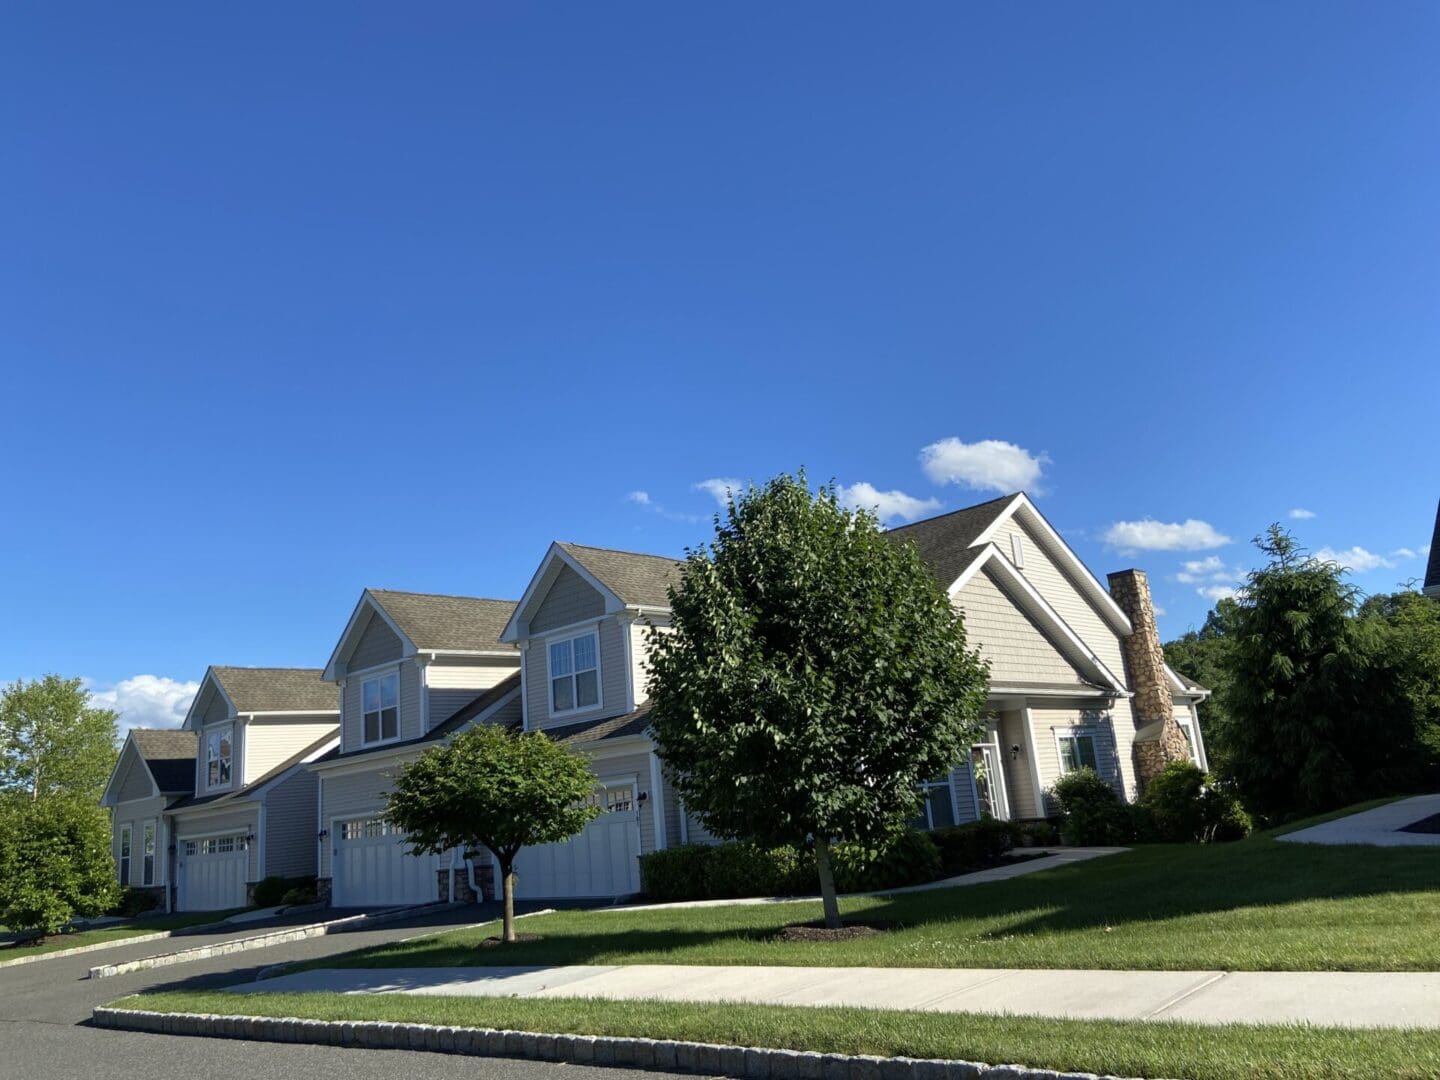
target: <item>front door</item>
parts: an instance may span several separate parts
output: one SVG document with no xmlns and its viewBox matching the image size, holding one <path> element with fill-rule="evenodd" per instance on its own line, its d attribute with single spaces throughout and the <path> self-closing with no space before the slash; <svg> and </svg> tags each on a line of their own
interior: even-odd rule
<svg viewBox="0 0 1440 1080">
<path fill-rule="evenodd" d="M 972 768 L 980 813 L 1001 820 L 1009 820 L 1011 815 L 1005 784 L 1003 767 L 998 743 L 986 742 L 972 748 Z"/>
</svg>

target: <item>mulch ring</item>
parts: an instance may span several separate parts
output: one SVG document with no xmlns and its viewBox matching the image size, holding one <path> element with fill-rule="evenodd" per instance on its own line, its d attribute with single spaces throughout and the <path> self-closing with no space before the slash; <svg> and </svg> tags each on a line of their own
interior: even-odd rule
<svg viewBox="0 0 1440 1080">
<path fill-rule="evenodd" d="M 484 938 L 476 944 L 481 948 L 489 948 L 502 947 L 510 943 L 505 942 L 499 935 Z M 521 943 L 540 940 L 541 935 L 532 933 L 516 933 L 516 944 Z"/>
<path fill-rule="evenodd" d="M 786 942 L 833 942 L 874 936 L 896 928 L 894 924 L 886 922 L 847 923 L 838 929 L 825 928 L 823 921 L 817 921 L 808 923 L 785 926 L 776 933 L 772 940 Z"/>
</svg>

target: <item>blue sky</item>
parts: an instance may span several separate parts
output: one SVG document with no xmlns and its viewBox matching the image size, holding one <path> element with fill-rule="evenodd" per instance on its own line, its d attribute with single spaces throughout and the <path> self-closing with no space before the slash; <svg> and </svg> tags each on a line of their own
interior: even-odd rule
<svg viewBox="0 0 1440 1080">
<path fill-rule="evenodd" d="M 1 43 L 0 476 L 0 678 L 82 674 L 137 722 L 165 722 L 209 663 L 321 665 L 364 585 L 517 597 L 552 538 L 671 553 L 705 537 L 714 501 L 697 483 L 805 468 L 911 514 L 961 507 L 1022 483 L 1097 573 L 1136 564 L 1151 572 L 1167 636 L 1202 622 L 1213 592 L 1253 562 L 1248 538 L 1284 519 L 1310 547 L 1343 553 L 1368 591 L 1418 576 L 1436 505 L 1440 407 L 1440 8 L 1425 4 L 501 4 L 45 6 L 11 11 Z"/>
</svg>

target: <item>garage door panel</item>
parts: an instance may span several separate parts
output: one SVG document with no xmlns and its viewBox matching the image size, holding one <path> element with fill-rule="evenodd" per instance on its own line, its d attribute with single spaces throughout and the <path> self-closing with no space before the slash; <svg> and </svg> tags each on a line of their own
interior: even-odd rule
<svg viewBox="0 0 1440 1080">
<path fill-rule="evenodd" d="M 246 903 L 248 860 L 248 841 L 246 836 L 236 835 L 183 840 L 179 841 L 181 852 L 177 867 L 177 905 L 181 911 L 208 911 L 243 907 Z"/>
<path fill-rule="evenodd" d="M 433 902 L 437 895 L 436 856 L 412 856 L 408 854 L 408 842 L 403 834 L 381 818 L 366 818 L 337 822 L 333 833 L 336 838 L 332 851 L 332 903 L 337 906 L 405 905 Z"/>
<path fill-rule="evenodd" d="M 640 842 L 638 822 L 633 813 L 605 813 L 590 823 L 580 834 L 568 841 L 523 849 L 515 860 L 516 896 L 522 898 L 609 897 L 636 894 L 640 888 L 638 862 Z"/>
</svg>

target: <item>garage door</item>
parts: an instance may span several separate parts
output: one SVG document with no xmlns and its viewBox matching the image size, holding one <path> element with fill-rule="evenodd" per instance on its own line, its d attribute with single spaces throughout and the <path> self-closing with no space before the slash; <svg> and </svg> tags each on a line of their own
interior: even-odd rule
<svg viewBox="0 0 1440 1080">
<path fill-rule="evenodd" d="M 244 907 L 246 903 L 246 880 L 248 865 L 248 839 L 242 834 L 180 841 L 181 851 L 177 869 L 177 902 L 181 911 L 208 911 Z"/>
<path fill-rule="evenodd" d="M 522 898 L 605 898 L 635 894 L 640 890 L 638 855 L 640 851 L 639 806 L 634 800 L 634 783 L 612 783 L 597 791 L 593 800 L 606 811 L 590 822 L 580 834 L 566 842 L 523 849 L 515 859 L 516 896 Z"/>
<path fill-rule="evenodd" d="M 337 822 L 333 830 L 332 905 L 340 907 L 420 904 L 434 902 L 437 896 L 437 861 L 435 856 L 415 857 L 407 854 L 408 846 L 403 833 L 382 817 L 369 817 Z"/>
</svg>

